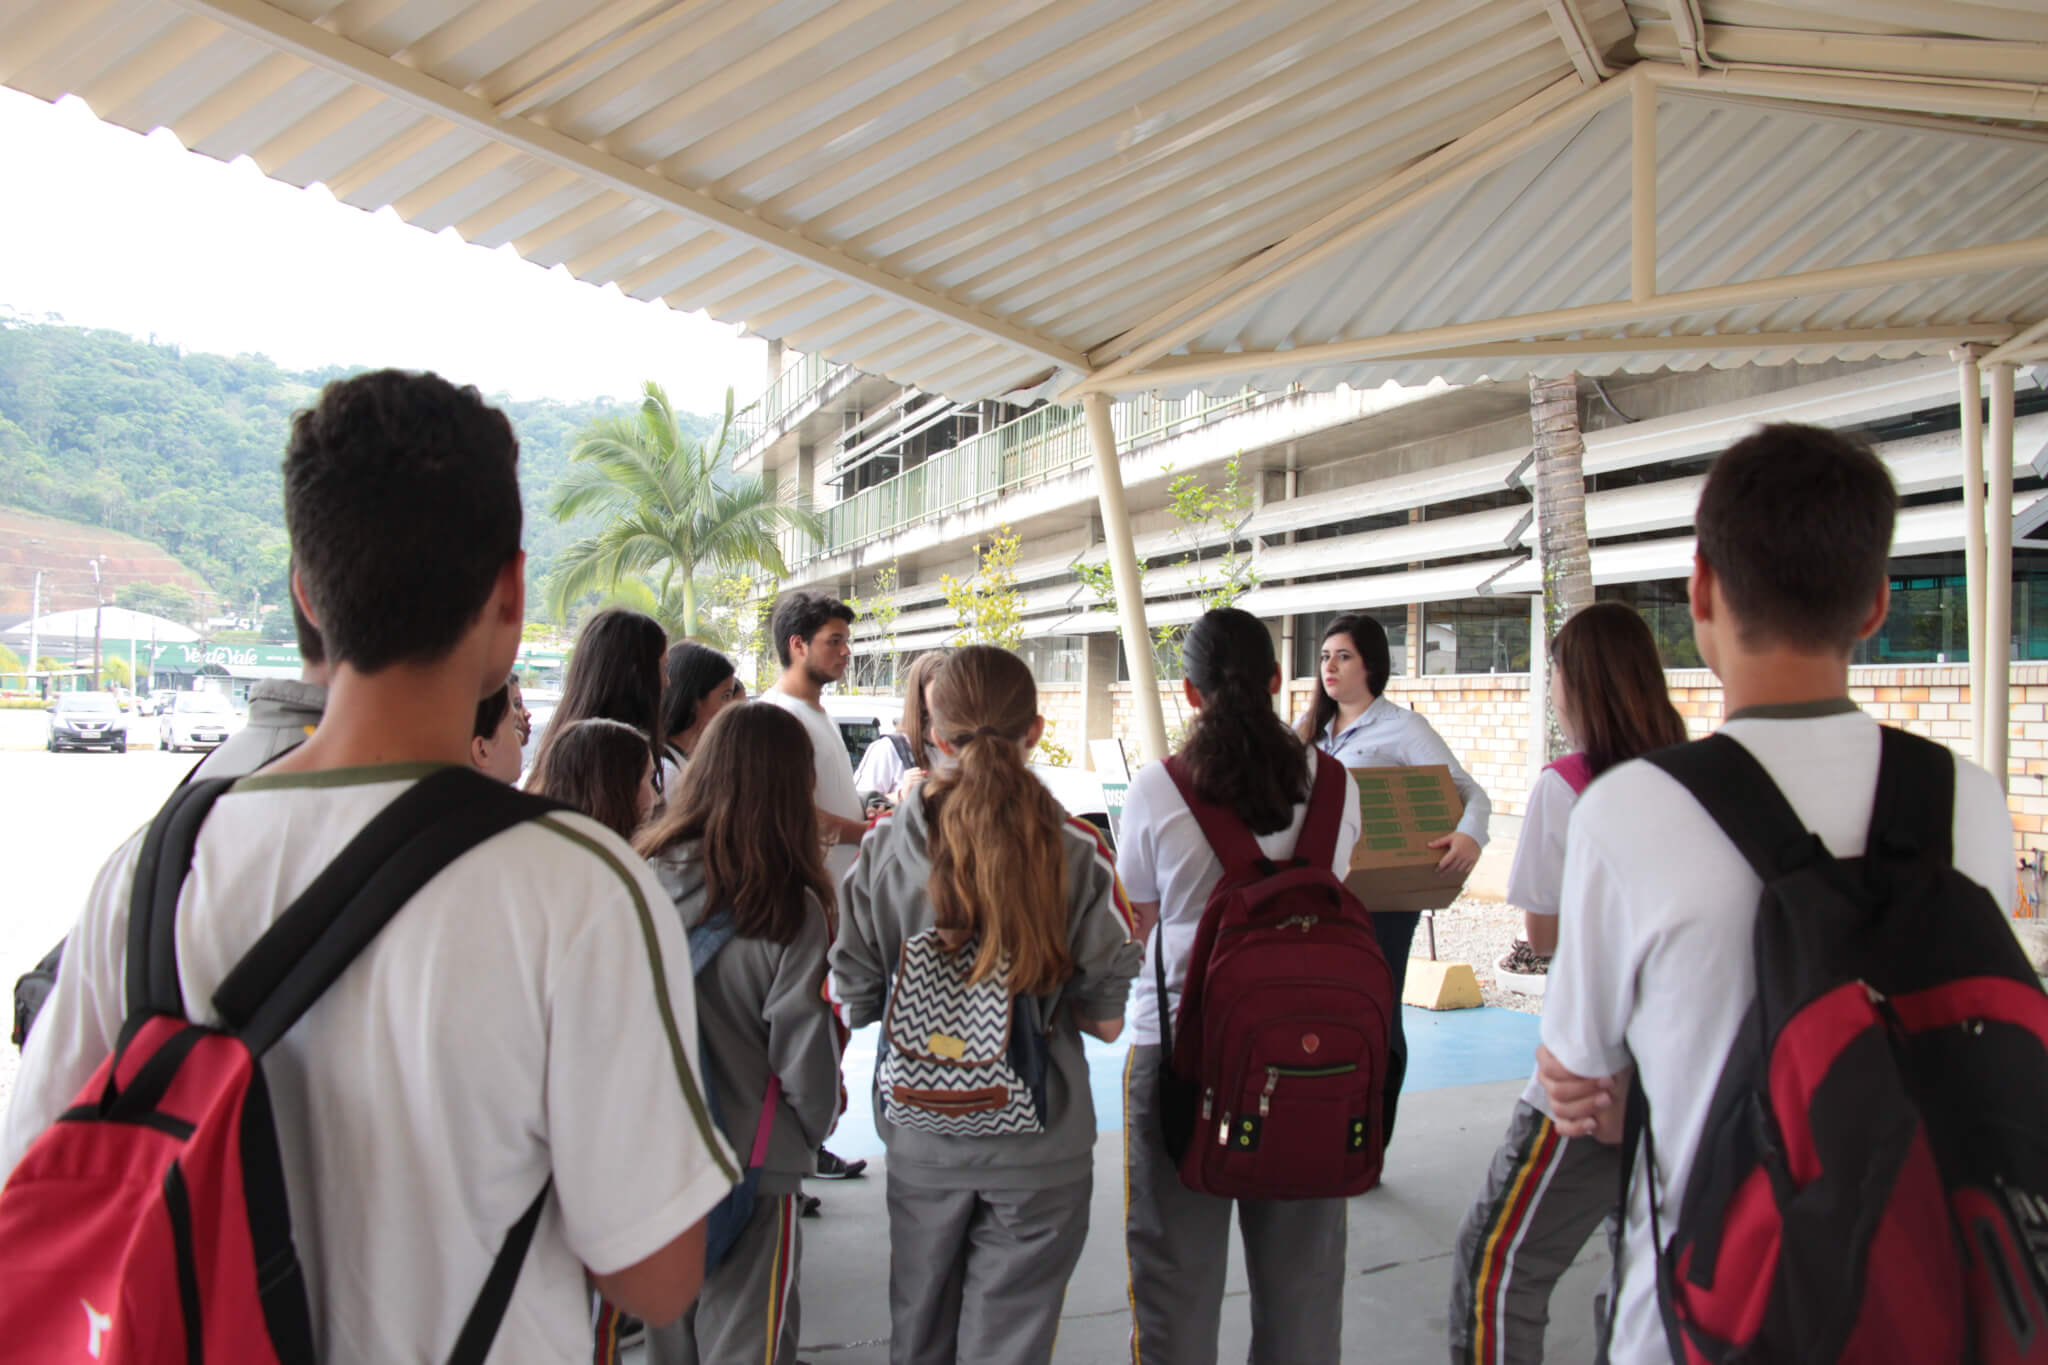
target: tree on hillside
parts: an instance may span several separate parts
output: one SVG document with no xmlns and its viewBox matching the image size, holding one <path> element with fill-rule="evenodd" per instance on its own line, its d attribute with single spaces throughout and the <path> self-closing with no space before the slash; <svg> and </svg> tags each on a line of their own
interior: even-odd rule
<svg viewBox="0 0 2048 1365">
<path fill-rule="evenodd" d="M 788 498 L 764 476 L 732 473 L 728 453 L 734 395 L 728 389 L 724 419 L 709 443 L 691 436 L 659 384 L 649 381 L 637 415 L 602 418 L 586 427 L 571 452 L 569 471 L 549 496 L 549 511 L 559 522 L 597 514 L 601 528 L 564 548 L 556 558 L 550 585 L 550 608 L 562 620 L 569 605 L 591 591 L 614 591 L 628 579 L 647 576 L 658 603 L 674 592 L 680 593 L 679 625 L 686 635 L 699 631 L 698 575 L 763 572 L 778 579 L 787 572 L 776 537 L 791 528 L 816 538 L 822 521 L 803 500 Z"/>
<path fill-rule="evenodd" d="M 197 606 L 191 594 L 176 584 L 135 583 L 123 585 L 114 592 L 114 604 L 135 611 L 163 617 L 184 624 L 190 624 Z"/>
</svg>

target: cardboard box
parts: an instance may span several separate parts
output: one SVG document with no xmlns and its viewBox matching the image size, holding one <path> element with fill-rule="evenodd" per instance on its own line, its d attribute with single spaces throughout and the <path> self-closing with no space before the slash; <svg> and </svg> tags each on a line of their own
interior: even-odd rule
<svg viewBox="0 0 2048 1365">
<path fill-rule="evenodd" d="M 1426 847 L 1431 842 L 1455 831 L 1464 809 L 1446 765 L 1349 770 L 1360 791 L 1361 832 L 1351 858 L 1346 884 L 1369 910 L 1377 912 L 1418 911 L 1448 907 L 1459 895 L 1465 878 L 1437 871 L 1444 850 Z"/>
</svg>

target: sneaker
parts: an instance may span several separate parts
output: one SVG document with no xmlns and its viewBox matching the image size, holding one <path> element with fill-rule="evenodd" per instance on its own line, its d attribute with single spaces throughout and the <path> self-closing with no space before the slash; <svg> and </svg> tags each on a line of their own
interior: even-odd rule
<svg viewBox="0 0 2048 1365">
<path fill-rule="evenodd" d="M 865 1159 L 848 1162 L 822 1147 L 818 1150 L 814 1173 L 816 1178 L 835 1180 L 856 1178 L 862 1176 L 868 1163 Z"/>
<path fill-rule="evenodd" d="M 646 1337 L 646 1326 L 643 1321 L 632 1315 L 621 1312 L 618 1321 L 618 1345 L 621 1352 L 641 1344 Z"/>
<path fill-rule="evenodd" d="M 1535 954 L 1527 940 L 1518 938 L 1513 944 L 1509 952 L 1498 961 L 1497 967 L 1503 971 L 1525 976 L 1547 975 L 1552 958 Z"/>
<path fill-rule="evenodd" d="M 821 1216 L 822 1200 L 818 1197 L 805 1194 L 798 1195 L 800 1203 L 800 1218 L 815 1218 Z"/>
</svg>

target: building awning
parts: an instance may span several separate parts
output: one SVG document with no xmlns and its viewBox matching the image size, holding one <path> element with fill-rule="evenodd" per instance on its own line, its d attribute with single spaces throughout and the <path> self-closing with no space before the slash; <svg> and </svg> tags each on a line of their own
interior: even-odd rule
<svg viewBox="0 0 2048 1365">
<path fill-rule="evenodd" d="M 634 0 L 428 0 L 368 6 L 322 0 L 0 0 L 0 80 L 45 99 L 78 94 L 103 118 L 140 131 L 165 126 L 207 156 L 249 156 L 271 176 L 525 256 L 955 400 L 1088 388 L 1110 391 L 1348 385 L 1937 354 L 1958 340 L 2003 341 L 2048 313 L 2048 138 L 2040 84 L 2048 11 L 2024 0 L 1892 0 L 1877 23 L 1835 0 L 1696 0 L 1637 8 L 1616 0 L 1075 0 L 1035 4 Z"/>
</svg>

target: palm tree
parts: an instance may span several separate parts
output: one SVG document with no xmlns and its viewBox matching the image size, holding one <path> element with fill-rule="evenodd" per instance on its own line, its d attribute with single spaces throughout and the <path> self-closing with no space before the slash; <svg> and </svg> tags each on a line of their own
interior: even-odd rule
<svg viewBox="0 0 2048 1365">
<path fill-rule="evenodd" d="M 662 386 L 649 380 L 638 415 L 602 418 L 586 428 L 571 451 L 569 472 L 550 494 L 549 512 L 561 522 L 597 513 L 607 524 L 562 550 L 550 582 L 550 606 L 557 618 L 565 618 L 568 605 L 592 590 L 616 592 L 624 581 L 659 573 L 655 602 L 667 605 L 679 591 L 682 633 L 699 631 L 697 575 L 702 572 L 787 574 L 777 534 L 791 528 L 818 538 L 823 523 L 804 500 L 787 498 L 765 476 L 734 474 L 726 454 L 733 418 L 733 393 L 728 389 L 723 420 L 715 438 L 707 443 L 685 434 Z"/>
</svg>

